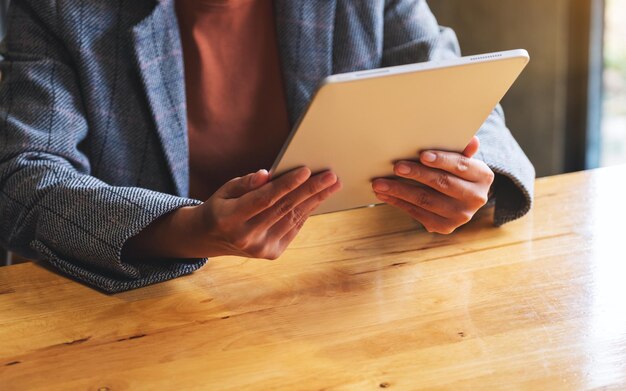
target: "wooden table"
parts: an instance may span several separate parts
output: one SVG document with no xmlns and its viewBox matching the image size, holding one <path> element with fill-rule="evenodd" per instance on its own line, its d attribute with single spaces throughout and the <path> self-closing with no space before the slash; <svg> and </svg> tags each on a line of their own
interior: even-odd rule
<svg viewBox="0 0 626 391">
<path fill-rule="evenodd" d="M 536 207 L 527 217 L 498 229 L 489 225 L 489 210 L 452 236 L 429 235 L 404 216 L 385 206 L 313 217 L 291 249 L 277 262 L 220 257 L 192 276 L 110 297 L 30 263 L 0 268 L 0 389 L 93 389 L 322 390 L 516 389 L 563 390 L 601 388 L 626 390 L 626 265 L 624 223 L 626 219 L 626 167 L 622 167 L 541 179 L 537 183 Z"/>
</svg>

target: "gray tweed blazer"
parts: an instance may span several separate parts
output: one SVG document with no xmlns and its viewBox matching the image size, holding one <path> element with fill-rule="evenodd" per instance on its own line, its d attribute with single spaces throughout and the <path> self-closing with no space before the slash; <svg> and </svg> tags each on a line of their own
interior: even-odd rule
<svg viewBox="0 0 626 391">
<path fill-rule="evenodd" d="M 201 203 L 188 197 L 188 147 L 182 52 L 173 0 L 67 0 L 13 0 L 9 12 L 6 58 L 0 65 L 3 78 L 0 88 L 0 244 L 25 256 L 45 261 L 61 272 L 107 292 L 118 292 L 162 281 L 192 272 L 206 263 L 205 259 L 156 260 L 149 262 L 121 262 L 120 254 L 123 243 L 158 217 L 179 207 Z M 320 80 L 330 74 L 458 56 L 460 52 L 453 30 L 439 27 L 424 0 L 275 0 L 276 23 L 291 124 L 298 119 Z M 482 149 L 478 156 L 497 173 L 495 225 L 499 225 L 526 214 L 532 203 L 534 169 L 507 129 L 499 106 L 480 130 Z"/>
</svg>

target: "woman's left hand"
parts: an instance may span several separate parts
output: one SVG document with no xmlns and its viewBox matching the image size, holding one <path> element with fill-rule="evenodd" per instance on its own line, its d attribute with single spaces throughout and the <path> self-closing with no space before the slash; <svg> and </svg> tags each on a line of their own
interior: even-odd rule
<svg viewBox="0 0 626 391">
<path fill-rule="evenodd" d="M 400 177 L 411 181 L 379 178 L 373 181 L 372 186 L 378 199 L 402 210 L 418 221 L 430 232 L 449 234 L 469 221 L 480 208 L 488 201 L 489 191 L 495 176 L 492 170 L 482 161 L 472 158 L 479 148 L 479 139 L 475 136 L 462 153 L 438 151 L 422 151 L 419 156 L 419 162 L 409 161 L 399 161 L 394 166 L 394 174 Z"/>
</svg>

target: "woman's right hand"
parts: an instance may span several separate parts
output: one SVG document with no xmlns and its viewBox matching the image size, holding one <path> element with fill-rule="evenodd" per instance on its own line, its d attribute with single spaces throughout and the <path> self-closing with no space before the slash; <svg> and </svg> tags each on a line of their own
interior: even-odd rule
<svg viewBox="0 0 626 391">
<path fill-rule="evenodd" d="M 199 258 L 228 255 L 270 259 L 277 259 L 293 240 L 311 213 L 327 198 L 342 187 L 334 173 L 328 171 L 312 176 L 309 169 L 304 167 L 289 172 L 270 182 L 268 172 L 264 170 L 231 180 L 216 191 L 207 201 L 200 205 L 180 208 L 156 220 L 137 235 L 127 241 L 123 251 L 123 260 L 154 258 Z"/>
<path fill-rule="evenodd" d="M 309 216 L 323 201 L 341 188 L 336 175 L 330 171 L 313 176 L 308 168 L 301 168 L 292 171 L 270 182 L 269 175 L 266 170 L 231 180 L 219 189 L 204 204 L 197 207 L 201 215 L 201 226 L 200 230 L 207 239 L 207 248 L 202 251 L 206 256 L 227 254 L 257 258 L 274 259 L 281 255 L 296 236 Z"/>
</svg>

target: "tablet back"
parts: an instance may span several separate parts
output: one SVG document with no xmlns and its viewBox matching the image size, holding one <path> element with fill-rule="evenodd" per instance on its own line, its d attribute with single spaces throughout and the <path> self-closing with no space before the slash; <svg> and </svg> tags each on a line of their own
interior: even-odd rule
<svg viewBox="0 0 626 391">
<path fill-rule="evenodd" d="M 332 76 L 326 79 L 318 90 L 296 129 L 291 133 L 271 171 L 273 177 L 298 167 L 308 166 L 314 173 L 329 169 L 337 174 L 343 185 L 342 191 L 333 195 L 320 206 L 316 214 L 364 206 L 379 203 L 371 188 L 371 179 L 392 176 L 393 163 L 399 159 L 417 160 L 418 152 L 425 149 L 435 149 L 461 152 L 487 118 L 527 64 L 529 57 L 524 49 L 442 61 L 416 64 Z"/>
</svg>

